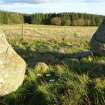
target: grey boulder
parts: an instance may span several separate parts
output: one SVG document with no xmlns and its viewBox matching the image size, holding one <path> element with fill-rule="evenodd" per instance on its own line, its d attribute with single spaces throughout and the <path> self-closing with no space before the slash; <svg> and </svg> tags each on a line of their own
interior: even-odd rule
<svg viewBox="0 0 105 105">
<path fill-rule="evenodd" d="M 90 42 L 90 45 L 95 54 L 103 56 L 105 56 L 105 20 L 103 20 L 103 21 L 93 36 Z"/>
</svg>

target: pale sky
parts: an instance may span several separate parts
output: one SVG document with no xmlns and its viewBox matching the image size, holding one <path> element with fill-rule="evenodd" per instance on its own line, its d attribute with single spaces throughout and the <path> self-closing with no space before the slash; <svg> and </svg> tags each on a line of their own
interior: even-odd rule
<svg viewBox="0 0 105 105">
<path fill-rule="evenodd" d="M 4 10 L 16 12 L 27 13 L 51 13 L 56 12 L 54 13 L 65 12 L 73 12 L 88 13 L 94 14 L 105 15 L 105 0 L 0 0 L 0 10 Z"/>
</svg>

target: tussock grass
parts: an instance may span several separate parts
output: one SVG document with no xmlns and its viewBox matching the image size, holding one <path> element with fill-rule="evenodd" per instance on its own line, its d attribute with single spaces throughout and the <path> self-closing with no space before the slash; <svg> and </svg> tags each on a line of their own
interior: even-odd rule
<svg viewBox="0 0 105 105">
<path fill-rule="evenodd" d="M 25 77 L 24 83 L 17 91 L 9 95 L 2 98 L 0 102 L 4 102 L 7 105 L 105 105 L 105 57 L 99 57 L 97 56 L 84 58 L 79 61 L 79 60 L 71 58 L 75 55 L 75 54 L 84 50 L 88 50 L 90 49 L 89 45 L 89 41 L 93 32 L 96 30 L 96 27 L 75 27 L 43 26 L 25 25 L 25 29 L 28 29 L 30 39 L 25 39 L 23 40 L 15 34 L 20 30 L 16 31 L 12 30 L 13 32 L 12 34 L 11 31 L 8 27 L 9 26 L 2 27 L 7 36 L 7 38 L 11 44 L 17 52 L 19 54 L 24 58 L 27 64 L 26 79 Z M 12 26 L 11 27 L 15 29 L 16 28 L 20 28 L 19 24 L 16 27 Z M 68 37 L 67 40 L 64 38 L 69 36 L 69 41 Z M 42 36 L 46 38 L 43 40 Z M 13 36 L 11 38 L 11 35 L 15 35 Z M 38 39 L 37 38 L 37 34 L 38 36 L 39 34 Z"/>
</svg>

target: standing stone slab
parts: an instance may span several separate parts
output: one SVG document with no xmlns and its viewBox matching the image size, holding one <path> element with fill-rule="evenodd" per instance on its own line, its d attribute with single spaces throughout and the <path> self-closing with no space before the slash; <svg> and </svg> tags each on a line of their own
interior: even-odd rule
<svg viewBox="0 0 105 105">
<path fill-rule="evenodd" d="M 96 32 L 93 36 L 90 43 L 91 47 L 96 54 L 98 55 L 105 56 L 105 21 L 104 19 L 101 25 L 100 25 Z"/>
<path fill-rule="evenodd" d="M 23 59 L 15 52 L 11 46 L 7 41 L 5 37 L 5 35 L 0 29 L 0 96 L 3 96 L 15 91 L 17 90 L 15 89 L 19 89 L 18 88 L 23 82 L 25 74 L 26 66 L 26 65 Z"/>
</svg>

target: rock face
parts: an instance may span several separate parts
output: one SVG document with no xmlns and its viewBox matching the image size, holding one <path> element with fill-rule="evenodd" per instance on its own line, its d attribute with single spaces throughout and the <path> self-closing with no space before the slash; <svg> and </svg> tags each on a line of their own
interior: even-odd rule
<svg viewBox="0 0 105 105">
<path fill-rule="evenodd" d="M 15 91 L 22 83 L 24 79 L 25 73 L 26 65 L 24 61 L 13 49 L 8 43 L 5 37 L 5 35 L 0 29 L 0 96 L 3 96 Z"/>
<path fill-rule="evenodd" d="M 105 21 L 104 19 L 101 25 L 100 25 L 96 32 L 93 36 L 90 43 L 91 47 L 96 54 L 98 55 L 105 56 Z"/>
</svg>

